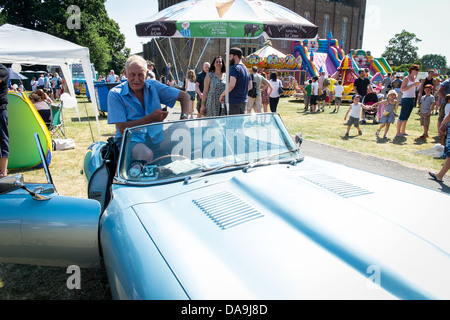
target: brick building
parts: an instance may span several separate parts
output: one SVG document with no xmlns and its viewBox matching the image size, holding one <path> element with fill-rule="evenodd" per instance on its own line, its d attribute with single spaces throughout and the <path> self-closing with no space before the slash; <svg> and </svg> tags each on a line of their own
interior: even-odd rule
<svg viewBox="0 0 450 320">
<path fill-rule="evenodd" d="M 273 0 L 277 3 L 291 10 L 304 17 L 319 27 L 318 37 L 326 39 L 330 30 L 334 38 L 343 44 L 344 52 L 348 53 L 352 49 L 360 49 L 362 45 L 366 6 L 366 0 Z M 189 68 L 195 68 L 199 71 L 205 61 L 211 61 L 217 55 L 225 56 L 225 40 L 213 39 L 158 39 L 158 45 L 151 41 L 144 45 L 144 58 L 155 61 L 159 73 L 167 62 L 173 65 L 175 56 L 175 66 L 178 72 L 185 72 Z M 231 39 L 231 46 L 237 46 L 242 48 L 246 56 L 263 46 L 265 38 L 256 39 Z M 291 48 L 290 41 L 278 40 L 271 40 L 273 47 L 285 53 L 290 53 Z M 181 0 L 158 0 L 159 10 L 183 1 Z M 161 51 L 164 58 L 161 57 Z"/>
</svg>

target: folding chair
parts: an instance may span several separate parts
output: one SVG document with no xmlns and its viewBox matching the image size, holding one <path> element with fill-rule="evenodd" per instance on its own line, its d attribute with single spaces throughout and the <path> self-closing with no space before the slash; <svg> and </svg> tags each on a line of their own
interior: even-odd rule
<svg viewBox="0 0 450 320">
<path fill-rule="evenodd" d="M 61 139 L 63 138 L 67 139 L 66 135 L 65 134 L 64 125 L 62 117 L 62 104 L 58 105 L 51 105 L 52 119 L 51 125 L 49 126 L 49 130 L 53 139 L 54 136 Z"/>
</svg>

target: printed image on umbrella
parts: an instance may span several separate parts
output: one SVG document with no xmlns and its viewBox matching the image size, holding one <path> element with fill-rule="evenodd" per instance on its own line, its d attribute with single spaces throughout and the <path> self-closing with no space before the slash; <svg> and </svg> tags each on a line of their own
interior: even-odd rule
<svg viewBox="0 0 450 320">
<path fill-rule="evenodd" d="M 257 38 L 263 34 L 268 38 L 287 39 L 305 39 L 314 38 L 317 34 L 319 28 L 299 15 L 273 2 L 260 0 L 187 0 L 169 7 L 157 13 L 143 22 L 136 25 L 137 36 L 146 37 L 189 37 L 212 38 Z"/>
<path fill-rule="evenodd" d="M 159 12 L 142 22 L 136 25 L 137 36 L 144 37 L 204 38 L 226 38 L 226 73 L 229 74 L 229 51 L 231 38 L 257 38 L 262 35 L 266 38 L 292 40 L 301 40 L 315 38 L 318 32 L 318 27 L 294 12 L 282 6 L 270 1 L 260 0 L 187 0 L 169 7 Z M 229 84 L 227 76 L 225 102 L 228 110 L 228 92 Z"/>
</svg>

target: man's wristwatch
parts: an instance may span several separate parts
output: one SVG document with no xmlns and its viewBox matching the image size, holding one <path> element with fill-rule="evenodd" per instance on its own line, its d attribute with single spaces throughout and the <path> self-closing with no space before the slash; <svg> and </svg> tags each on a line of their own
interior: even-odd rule
<svg viewBox="0 0 450 320">
<path fill-rule="evenodd" d="M 181 114 L 180 119 L 180 120 L 182 119 L 186 119 L 189 117 L 185 114 Z"/>
</svg>

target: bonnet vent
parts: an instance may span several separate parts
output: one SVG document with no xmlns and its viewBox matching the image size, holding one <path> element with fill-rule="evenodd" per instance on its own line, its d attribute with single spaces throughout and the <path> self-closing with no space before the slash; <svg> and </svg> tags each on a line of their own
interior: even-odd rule
<svg viewBox="0 0 450 320">
<path fill-rule="evenodd" d="M 205 214 L 223 230 L 263 217 L 264 215 L 234 194 L 228 191 L 224 191 L 192 200 Z"/>
<path fill-rule="evenodd" d="M 312 174 L 310 175 L 300 176 L 304 179 L 317 185 L 321 187 L 337 194 L 342 197 L 347 198 L 358 196 L 365 195 L 373 193 L 373 192 L 362 188 L 344 181 L 325 174 Z"/>
</svg>

